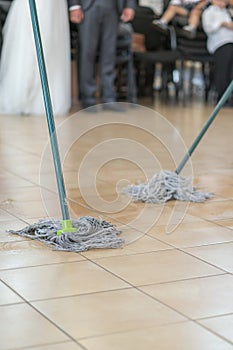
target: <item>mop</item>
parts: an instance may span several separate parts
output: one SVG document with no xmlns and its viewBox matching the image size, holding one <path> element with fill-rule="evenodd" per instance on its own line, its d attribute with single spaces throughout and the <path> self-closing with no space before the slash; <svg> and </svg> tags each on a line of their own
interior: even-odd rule
<svg viewBox="0 0 233 350">
<path fill-rule="evenodd" d="M 117 248 L 122 246 L 124 242 L 119 236 L 121 232 L 113 225 L 101 219 L 97 219 L 87 216 L 72 220 L 70 218 L 61 164 L 53 113 L 43 52 L 35 0 L 29 0 L 30 12 L 38 62 L 47 120 L 54 165 L 62 215 L 62 220 L 44 219 L 21 230 L 9 230 L 8 232 L 33 239 L 41 241 L 48 245 L 52 245 L 57 250 L 77 252 L 85 251 L 92 248 Z"/>
<path fill-rule="evenodd" d="M 185 165 L 206 132 L 215 118 L 217 114 L 228 98 L 233 90 L 233 79 L 219 101 L 198 135 L 180 163 L 174 172 L 170 171 L 162 171 L 152 177 L 148 183 L 141 183 L 137 185 L 132 184 L 122 190 L 126 195 L 136 202 L 155 203 L 163 203 L 172 199 L 183 201 L 199 202 L 203 202 L 207 199 L 212 197 L 213 193 L 198 191 L 192 186 L 191 179 L 179 175 Z"/>
</svg>

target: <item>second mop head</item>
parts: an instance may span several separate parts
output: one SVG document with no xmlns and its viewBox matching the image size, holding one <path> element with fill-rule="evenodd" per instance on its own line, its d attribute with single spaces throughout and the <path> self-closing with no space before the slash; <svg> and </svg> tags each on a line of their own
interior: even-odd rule
<svg viewBox="0 0 233 350">
<path fill-rule="evenodd" d="M 208 192 L 198 191 L 192 186 L 190 178 L 183 177 L 179 175 L 175 172 L 167 171 L 161 171 L 161 172 L 153 176 L 150 181 L 146 184 L 131 185 L 125 188 L 123 192 L 135 202 L 156 203 L 163 203 L 169 200 L 173 199 L 183 201 L 199 202 L 203 202 L 207 199 L 212 197 L 214 195 Z"/>
</svg>

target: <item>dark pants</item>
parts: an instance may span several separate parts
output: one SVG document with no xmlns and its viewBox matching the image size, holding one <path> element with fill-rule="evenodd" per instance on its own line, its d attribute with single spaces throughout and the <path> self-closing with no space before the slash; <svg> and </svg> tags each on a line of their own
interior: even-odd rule
<svg viewBox="0 0 233 350">
<path fill-rule="evenodd" d="M 79 83 L 80 95 L 83 105 L 91 105 L 96 103 L 96 92 L 97 88 L 96 79 L 96 61 L 98 56 L 101 93 L 102 103 L 115 101 L 116 98 L 114 89 L 115 71 L 116 48 L 118 24 L 118 14 L 117 9 L 110 5 L 105 7 L 101 5 L 100 6 L 97 0 L 92 7 L 83 15 L 85 15 L 83 23 L 79 26 L 80 40 L 79 65 Z M 109 5 L 112 2 L 108 2 Z"/>
<path fill-rule="evenodd" d="M 137 6 L 135 13 L 135 16 L 132 22 L 133 30 L 137 33 L 143 34 L 145 37 L 145 46 L 148 51 L 157 50 L 161 48 L 165 48 L 167 39 L 166 35 L 161 34 L 155 27 L 152 23 L 152 22 L 156 17 L 156 16 L 151 8 L 141 6 Z"/>
<path fill-rule="evenodd" d="M 221 97 L 233 78 L 233 43 L 223 45 L 214 52 L 215 68 L 215 84 L 218 96 L 218 100 Z"/>
</svg>

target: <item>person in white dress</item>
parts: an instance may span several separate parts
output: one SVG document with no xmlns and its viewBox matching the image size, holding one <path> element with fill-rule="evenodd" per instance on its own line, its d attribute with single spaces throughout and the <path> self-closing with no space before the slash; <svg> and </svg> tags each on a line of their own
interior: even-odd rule
<svg viewBox="0 0 233 350">
<path fill-rule="evenodd" d="M 0 114 L 26 114 L 37 115 L 45 114 L 45 110 L 41 85 L 35 47 L 28 0 L 14 0 L 9 10 L 3 30 L 3 44 L 0 61 Z M 36 5 L 37 9 L 47 74 L 54 115 L 64 115 L 70 110 L 71 103 L 70 40 L 67 0 L 36 0 Z"/>
</svg>

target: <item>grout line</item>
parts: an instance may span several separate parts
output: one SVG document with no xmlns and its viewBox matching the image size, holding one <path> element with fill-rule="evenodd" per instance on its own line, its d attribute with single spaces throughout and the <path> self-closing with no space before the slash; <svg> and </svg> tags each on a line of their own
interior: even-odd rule
<svg viewBox="0 0 233 350">
<path fill-rule="evenodd" d="M 233 317 L 233 312 L 229 312 L 231 313 L 225 313 L 220 315 L 212 316 L 202 317 L 195 320 L 198 321 L 206 320 L 214 318 L 218 318 L 226 316 L 230 316 L 231 314 Z"/>
<path fill-rule="evenodd" d="M 158 299 L 154 297 L 151 297 L 154 299 L 164 305 L 168 307 L 174 311 L 187 318 L 188 320 L 189 321 L 194 323 L 203 328 L 207 330 L 211 333 L 212 333 L 226 342 L 231 344 L 232 346 L 232 342 L 225 338 L 219 334 L 209 329 L 201 324 L 199 324 L 197 320 L 194 319 L 189 316 L 184 314 L 180 311 L 177 310 L 169 305 L 165 304 L 167 303 L 162 302 Z M 145 294 L 149 296 L 151 296 L 146 293 Z M 214 317 L 216 316 L 211 316 Z"/>
<path fill-rule="evenodd" d="M 212 329 L 207 326 L 204 325 L 198 322 L 198 320 L 195 320 L 195 323 L 211 333 L 217 336 L 226 342 L 232 345 L 233 345 L 233 342 L 220 334 L 216 332 Z M 220 315 L 217 316 L 220 317 Z"/>
<path fill-rule="evenodd" d="M 193 277 L 184 278 L 176 280 L 173 280 L 161 282 L 157 282 L 148 284 L 138 285 L 137 287 L 141 288 L 142 287 L 148 287 L 154 285 L 163 285 L 175 283 L 190 281 L 196 280 L 205 279 L 216 277 L 222 276 L 231 275 L 230 273 L 224 273 L 226 272 L 212 275 L 208 275 Z"/>
<path fill-rule="evenodd" d="M 29 347 L 29 346 L 17 348 L 10 349 L 13 350 L 25 350 L 38 349 L 38 347 L 43 349 L 43 347 L 48 347 L 46 346 L 50 347 L 50 346 L 63 344 L 65 345 L 70 343 L 70 341 L 60 341 L 62 342 L 49 343 L 45 344 L 41 344 L 33 345 Z M 77 345 L 81 346 L 78 344 L 77 344 Z M 86 347 L 85 350 L 87 350 Z"/>
<path fill-rule="evenodd" d="M 213 267 L 216 268 L 221 271 L 228 274 L 232 275 L 232 272 L 225 270 L 225 269 L 213 264 L 213 263 L 207 261 L 190 253 L 185 251 L 181 249 L 180 250 L 180 251 L 196 259 Z"/>
<path fill-rule="evenodd" d="M 184 279 L 178 280 L 169 281 L 161 282 L 157 282 L 148 284 L 138 285 L 136 286 L 117 275 L 103 268 L 105 270 L 115 277 L 121 280 L 125 283 L 129 285 L 125 287 L 101 290 L 90 292 L 85 292 L 76 294 L 72 294 L 60 296 L 52 297 L 37 299 L 31 299 L 27 301 L 31 302 L 35 302 L 46 301 L 63 299 L 86 296 L 90 295 L 94 295 L 102 293 L 114 292 L 133 289 L 140 290 L 138 291 L 143 292 L 140 288 L 159 285 L 163 285 L 175 283 L 180 282 L 184 282 L 192 280 L 204 279 L 213 277 L 224 276 L 228 274 L 213 275 L 209 276 L 203 276 Z M 4 280 L 0 279 L 4 284 L 10 288 L 11 288 L 14 293 L 17 293 L 12 287 L 8 286 L 8 285 Z M 17 303 L 12 303 L 15 304 L 19 304 Z"/>
<path fill-rule="evenodd" d="M 10 286 L 6 283 L 7 282 L 2 281 L 5 286 L 7 287 L 22 299 L 24 302 L 26 304 L 35 311 L 39 314 L 56 328 L 60 331 L 67 337 L 78 345 L 84 350 L 88 350 L 67 332 L 61 327 L 53 321 L 47 316 L 33 305 L 31 302 L 24 298 L 21 294 L 16 291 Z M 24 304 L 22 303 L 21 303 L 19 304 Z"/>
<path fill-rule="evenodd" d="M 179 321 L 166 323 L 152 326 L 140 328 L 136 328 L 132 329 L 119 331 L 107 333 L 104 333 L 96 335 L 85 337 L 83 337 L 79 338 L 80 341 L 85 340 L 96 338 L 109 336 L 113 335 L 117 335 L 124 334 L 132 332 L 144 330 L 158 328 L 166 326 L 180 324 L 189 322 L 190 321 L 182 320 L 184 321 Z"/>
</svg>

